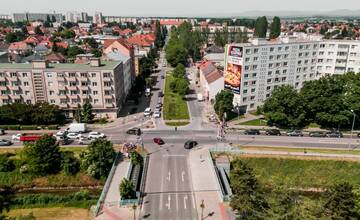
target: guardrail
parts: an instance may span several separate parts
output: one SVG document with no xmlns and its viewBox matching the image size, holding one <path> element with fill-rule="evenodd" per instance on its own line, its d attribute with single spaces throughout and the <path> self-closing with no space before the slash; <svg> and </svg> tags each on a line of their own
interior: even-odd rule
<svg viewBox="0 0 360 220">
<path fill-rule="evenodd" d="M 217 153 L 221 152 L 230 153 L 240 154 L 244 154 L 245 153 L 241 150 L 237 148 L 231 147 L 212 147 L 214 148 L 210 148 L 209 151 L 211 153 Z"/>
<path fill-rule="evenodd" d="M 128 199 L 126 200 L 120 200 L 120 206 L 127 206 L 138 205 L 139 203 L 139 199 Z"/>
<path fill-rule="evenodd" d="M 105 195 L 107 194 L 110 184 L 114 175 L 117 164 L 121 161 L 119 160 L 122 159 L 122 153 L 118 152 L 116 156 L 110 171 L 104 186 L 101 194 L 94 210 L 94 215 L 96 216 L 99 214 L 101 207 L 105 199 Z"/>
</svg>

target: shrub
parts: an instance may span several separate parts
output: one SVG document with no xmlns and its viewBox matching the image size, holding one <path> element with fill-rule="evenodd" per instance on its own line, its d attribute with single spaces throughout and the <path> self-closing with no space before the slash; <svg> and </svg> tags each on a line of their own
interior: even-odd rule
<svg viewBox="0 0 360 220">
<path fill-rule="evenodd" d="M 140 165 L 140 167 L 143 163 L 143 158 L 137 151 L 133 151 L 129 153 L 131 154 L 130 155 L 131 161 L 133 164 L 134 165 Z"/>
<path fill-rule="evenodd" d="M 80 161 L 75 157 L 73 152 L 69 151 L 64 151 L 66 152 L 62 152 L 62 154 L 61 167 L 65 174 L 69 175 L 73 175 L 80 171 Z"/>
<path fill-rule="evenodd" d="M 4 154 L 0 154 L 0 172 L 10 172 L 14 170 L 15 168 L 15 166 L 12 160 L 10 159 L 9 159 L 8 155 Z"/>
<path fill-rule="evenodd" d="M 60 125 L 48 125 L 47 128 L 49 130 L 58 130 L 59 126 Z"/>
<path fill-rule="evenodd" d="M 121 199 L 135 199 L 136 197 L 136 193 L 134 189 L 135 188 L 133 182 L 131 180 L 124 178 L 120 184 L 120 187 L 119 187 Z"/>
<path fill-rule="evenodd" d="M 22 130 L 37 130 L 38 128 L 38 126 L 34 125 L 24 125 L 19 128 Z"/>
<path fill-rule="evenodd" d="M 20 125 L 8 125 L 7 128 L 9 130 L 20 130 Z"/>
</svg>

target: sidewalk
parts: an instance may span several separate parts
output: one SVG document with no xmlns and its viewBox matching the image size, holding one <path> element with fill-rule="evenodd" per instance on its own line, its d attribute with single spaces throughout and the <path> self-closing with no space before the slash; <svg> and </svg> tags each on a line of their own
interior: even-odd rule
<svg viewBox="0 0 360 220">
<path fill-rule="evenodd" d="M 203 199 L 205 207 L 203 211 L 203 215 L 204 219 L 211 220 L 227 220 L 229 219 L 226 213 L 226 210 L 221 200 L 220 195 L 220 190 L 209 153 L 208 152 L 208 147 L 199 147 L 201 148 L 196 148 L 190 152 L 189 157 L 189 164 L 193 186 L 193 190 L 195 198 L 195 201 L 198 213 L 199 219 L 201 219 L 201 215 L 202 211 L 200 205 Z"/>
<path fill-rule="evenodd" d="M 120 197 L 119 186 L 123 178 L 127 177 L 128 170 L 131 162 L 127 159 L 122 160 L 124 161 L 119 162 L 118 166 L 117 166 L 112 180 L 107 193 L 105 197 L 104 203 L 99 214 L 96 218 L 96 220 L 128 220 L 133 219 L 133 210 L 129 207 L 120 207 L 119 205 Z"/>
</svg>

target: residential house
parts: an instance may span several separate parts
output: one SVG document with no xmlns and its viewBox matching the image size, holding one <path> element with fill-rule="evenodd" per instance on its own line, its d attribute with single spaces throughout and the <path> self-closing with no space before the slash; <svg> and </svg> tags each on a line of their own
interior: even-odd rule
<svg viewBox="0 0 360 220">
<path fill-rule="evenodd" d="M 210 61 L 205 60 L 198 64 L 197 67 L 199 72 L 200 78 L 200 85 L 201 85 L 203 89 L 204 97 L 208 100 L 215 100 L 215 98 L 216 94 L 217 94 L 224 89 L 224 83 L 223 72 L 217 69 L 217 67 Z"/>
</svg>

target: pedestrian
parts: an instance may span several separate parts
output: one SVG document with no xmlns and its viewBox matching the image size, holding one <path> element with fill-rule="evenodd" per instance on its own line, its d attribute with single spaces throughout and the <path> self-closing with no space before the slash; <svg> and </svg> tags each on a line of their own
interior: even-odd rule
<svg viewBox="0 0 360 220">
<path fill-rule="evenodd" d="M 175 126 L 175 131 L 177 131 L 177 126 Z"/>
</svg>

